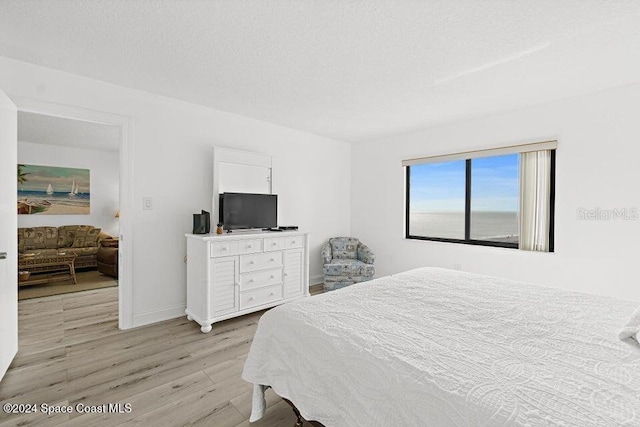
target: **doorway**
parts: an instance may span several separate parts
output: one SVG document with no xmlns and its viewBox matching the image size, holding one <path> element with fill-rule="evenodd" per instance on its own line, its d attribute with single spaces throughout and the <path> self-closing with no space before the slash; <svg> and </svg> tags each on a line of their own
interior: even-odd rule
<svg viewBox="0 0 640 427">
<path fill-rule="evenodd" d="M 119 128 L 115 126 L 66 118 L 18 111 L 18 250 L 19 268 L 18 299 L 22 300 L 74 293 L 117 286 L 119 239 Z"/>
<path fill-rule="evenodd" d="M 83 187 L 81 175 L 75 182 L 48 186 L 36 189 L 41 191 L 40 196 L 51 195 L 62 203 L 52 203 L 47 209 L 59 213 L 61 209 L 68 209 L 61 215 L 50 214 L 19 215 L 19 227 L 34 227 L 48 221 L 64 233 L 63 227 L 84 225 L 100 229 L 98 242 L 92 242 L 97 231 L 93 231 L 88 243 L 82 241 L 83 236 L 67 236 L 76 241 L 63 243 L 64 235 L 58 236 L 63 246 L 87 246 L 86 254 L 78 253 L 75 260 L 80 261 L 75 280 L 81 287 L 92 289 L 117 285 L 117 290 L 112 290 L 113 295 L 117 295 L 117 308 L 118 328 L 123 329 L 131 328 L 132 322 L 131 258 L 132 252 L 131 231 L 129 211 L 131 193 L 130 189 L 131 165 L 131 121 L 129 117 L 24 98 L 11 98 L 18 108 L 18 163 L 22 165 L 48 166 L 77 169 L 89 176 L 90 187 Z M 33 204 L 47 197 L 32 197 Z M 57 248 L 61 252 L 78 252 L 73 249 L 68 250 Z M 90 159 L 92 152 L 94 159 L 83 162 L 80 158 Z M 64 283 L 60 282 L 51 285 L 64 287 Z M 95 250 L 97 244 L 99 253 L 89 254 Z M 95 280 L 103 283 L 90 285 Z M 115 176 L 118 182 L 109 182 Z M 66 285 L 73 285 L 72 279 Z"/>
</svg>

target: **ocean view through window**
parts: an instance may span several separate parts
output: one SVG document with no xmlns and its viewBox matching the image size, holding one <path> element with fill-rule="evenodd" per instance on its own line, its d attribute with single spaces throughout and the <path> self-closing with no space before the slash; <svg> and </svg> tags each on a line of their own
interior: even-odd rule
<svg viewBox="0 0 640 427">
<path fill-rule="evenodd" d="M 517 247 L 519 231 L 518 214 L 518 200 L 519 183 L 518 178 L 519 154 L 504 155 L 448 162 L 427 163 L 410 167 L 409 197 L 410 203 L 409 209 L 408 236 L 458 241 L 481 241 Z"/>
<path fill-rule="evenodd" d="M 519 154 L 514 154 L 481 158 L 471 160 L 471 213 L 470 238 L 474 240 L 480 240 L 518 244 L 519 240 Z"/>
<path fill-rule="evenodd" d="M 555 156 L 557 141 L 547 141 L 507 147 L 403 160 L 406 174 L 405 213 L 405 238 L 510 248 L 533 251 L 554 252 Z"/>
<path fill-rule="evenodd" d="M 465 239 L 465 214 L 466 168 L 465 161 L 456 161 L 454 162 L 435 163 L 415 166 L 411 170 L 410 200 L 412 201 L 410 211 L 409 231 L 410 235 L 438 238 L 455 239 Z"/>
</svg>

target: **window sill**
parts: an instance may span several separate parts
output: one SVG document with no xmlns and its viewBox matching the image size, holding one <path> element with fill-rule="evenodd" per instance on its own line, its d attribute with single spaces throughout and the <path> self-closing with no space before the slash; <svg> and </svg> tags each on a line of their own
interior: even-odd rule
<svg viewBox="0 0 640 427">
<path fill-rule="evenodd" d="M 510 249 L 518 249 L 518 244 L 514 243 L 494 242 L 490 241 L 474 240 L 452 239 L 448 238 L 438 238 L 418 236 L 410 236 L 405 236 L 405 239 L 410 240 L 418 240 L 439 242 L 460 244 L 478 246 L 496 247 Z"/>
</svg>

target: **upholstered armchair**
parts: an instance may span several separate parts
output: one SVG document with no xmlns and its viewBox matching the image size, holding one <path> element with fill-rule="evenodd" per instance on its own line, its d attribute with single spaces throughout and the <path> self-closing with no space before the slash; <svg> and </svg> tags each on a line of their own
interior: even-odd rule
<svg viewBox="0 0 640 427">
<path fill-rule="evenodd" d="M 337 237 L 331 239 L 322 248 L 321 252 L 323 261 L 324 287 L 326 291 L 337 289 L 351 285 L 355 283 L 370 280 L 372 279 L 375 273 L 374 261 L 375 257 L 372 251 L 365 245 L 361 243 L 358 239 L 349 237 Z"/>
</svg>

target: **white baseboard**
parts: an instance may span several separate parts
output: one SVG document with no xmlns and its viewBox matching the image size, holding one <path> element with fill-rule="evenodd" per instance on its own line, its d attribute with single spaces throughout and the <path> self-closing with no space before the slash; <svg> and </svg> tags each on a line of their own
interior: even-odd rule
<svg viewBox="0 0 640 427">
<path fill-rule="evenodd" d="M 310 276 L 309 280 L 309 284 L 311 285 L 315 285 L 324 283 L 324 275 L 321 274 L 319 275 Z"/>
<path fill-rule="evenodd" d="M 132 327 L 138 327 L 155 323 L 180 317 L 185 316 L 185 305 L 176 306 L 162 309 L 133 315 L 133 323 Z"/>
</svg>

